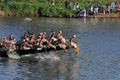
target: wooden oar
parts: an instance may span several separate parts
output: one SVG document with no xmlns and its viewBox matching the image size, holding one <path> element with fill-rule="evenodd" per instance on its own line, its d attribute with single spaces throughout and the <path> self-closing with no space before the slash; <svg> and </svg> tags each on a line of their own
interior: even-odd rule
<svg viewBox="0 0 120 80">
<path fill-rule="evenodd" d="M 80 50 L 79 46 L 78 45 L 77 43 L 76 46 L 74 53 L 75 52 L 77 54 L 79 54 Z"/>
</svg>

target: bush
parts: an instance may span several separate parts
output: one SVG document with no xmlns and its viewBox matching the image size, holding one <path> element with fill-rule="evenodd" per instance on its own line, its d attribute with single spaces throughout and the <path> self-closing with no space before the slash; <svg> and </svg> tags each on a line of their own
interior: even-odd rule
<svg viewBox="0 0 120 80">
<path fill-rule="evenodd" d="M 24 14 L 30 16 L 33 14 L 38 14 L 42 16 L 48 16 L 52 15 L 53 16 L 57 16 L 61 15 L 66 17 L 70 15 L 71 14 L 75 15 L 77 12 L 75 11 L 73 11 L 73 4 L 74 6 L 73 2 L 79 2 L 80 6 L 81 9 L 88 8 L 88 7 L 90 4 L 90 0 L 71 0 L 72 4 L 71 2 L 70 8 L 71 7 L 70 9 L 66 9 L 65 6 L 65 1 L 67 0 L 56 0 L 56 2 L 54 6 L 51 4 L 51 1 L 53 0 L 8 0 L 6 3 L 5 1 L 0 3 L 0 7 L 2 11 L 3 10 L 5 13 L 9 13 L 9 12 L 17 14 Z M 102 5 L 107 3 L 109 1 L 107 0 L 102 0 L 96 1 L 98 0 L 93 0 L 95 6 L 96 5 Z"/>
</svg>

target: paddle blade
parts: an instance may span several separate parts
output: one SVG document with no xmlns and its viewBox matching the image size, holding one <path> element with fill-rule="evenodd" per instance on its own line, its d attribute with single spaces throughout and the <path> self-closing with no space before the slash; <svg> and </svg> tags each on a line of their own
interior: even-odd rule
<svg viewBox="0 0 120 80">
<path fill-rule="evenodd" d="M 78 44 L 75 49 L 75 53 L 78 54 L 79 54 L 80 50 Z"/>
</svg>

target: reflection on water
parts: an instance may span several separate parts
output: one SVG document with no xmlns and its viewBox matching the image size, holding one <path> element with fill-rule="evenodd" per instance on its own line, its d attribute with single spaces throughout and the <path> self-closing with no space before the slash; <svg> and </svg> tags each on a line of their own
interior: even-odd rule
<svg viewBox="0 0 120 80">
<path fill-rule="evenodd" d="M 58 52 L 57 56 L 61 57 L 59 61 L 48 60 L 44 61 L 37 59 L 38 60 L 30 59 L 25 59 L 15 60 L 7 58 L 1 58 L 0 61 L 0 79 L 3 80 L 9 80 L 7 79 L 14 80 L 119 80 L 120 78 L 120 27 L 120 20 L 119 18 L 113 19 L 115 18 L 82 18 L 78 19 L 74 18 L 73 19 L 65 18 L 32 18 L 33 21 L 27 21 L 23 20 L 26 18 L 22 17 L 6 17 L 2 18 L 1 16 L 0 21 L 0 37 L 6 36 L 11 33 L 13 32 L 14 35 L 17 40 L 19 40 L 21 36 L 24 32 L 29 31 L 33 32 L 37 35 L 41 32 L 46 31 L 48 35 L 53 30 L 57 32 L 60 30 L 62 30 L 65 37 L 68 39 L 74 34 L 78 35 L 77 36 L 77 40 L 79 44 L 80 48 L 80 54 L 76 55 L 75 55 L 73 50 L 69 50 L 67 54 L 62 51 Z"/>
<path fill-rule="evenodd" d="M 33 80 L 50 80 L 48 79 L 55 80 L 74 80 L 74 79 L 78 80 L 79 78 L 79 77 L 78 73 L 80 69 L 79 70 L 79 65 L 78 61 L 72 60 L 67 60 L 66 58 L 66 61 L 60 60 L 62 61 L 57 62 L 55 61 L 51 62 L 47 61 L 43 62 L 44 61 L 38 61 L 23 59 L 25 60 L 20 59 L 22 60 L 5 59 L 1 59 L 1 61 L 0 62 L 4 64 L 1 64 L 1 66 L 2 70 L 0 70 L 2 74 L 0 74 L 1 78 L 1 79 L 5 80 L 6 79 L 15 80 L 19 79 L 17 80 L 24 80 L 28 79 Z M 8 77 L 4 77 L 5 74 Z M 66 57 L 68 56 L 63 56 Z"/>
</svg>

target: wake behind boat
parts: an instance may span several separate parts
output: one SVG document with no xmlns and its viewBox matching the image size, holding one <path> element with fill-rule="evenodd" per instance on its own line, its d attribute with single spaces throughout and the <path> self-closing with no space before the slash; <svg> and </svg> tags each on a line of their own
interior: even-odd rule
<svg viewBox="0 0 120 80">
<path fill-rule="evenodd" d="M 37 37 L 32 33 L 28 32 L 24 34 L 21 38 L 21 41 L 19 42 L 16 41 L 13 35 L 14 34 L 12 34 L 7 37 L 3 37 L 0 41 L 0 57 L 9 57 L 9 54 L 14 52 L 15 53 L 19 56 L 25 55 L 28 54 L 45 53 L 52 51 L 58 52 L 56 51 L 60 50 L 64 50 L 64 52 L 67 52 L 67 48 L 68 49 L 75 47 L 73 48 L 78 49 L 78 47 L 75 41 L 76 35 L 73 35 L 71 39 L 69 40 L 71 41 L 69 41 L 63 37 L 62 32 L 63 31 L 59 31 L 56 35 L 56 33 L 52 31 L 50 35 L 47 38 L 46 32 L 40 33 Z"/>
</svg>

